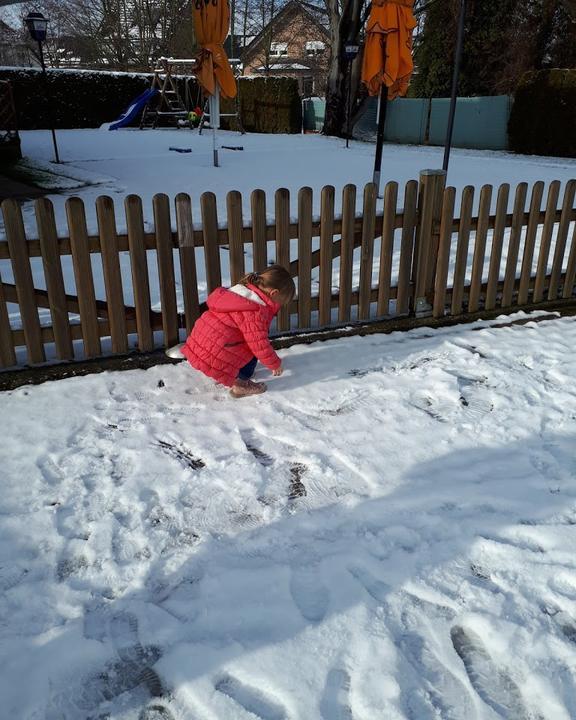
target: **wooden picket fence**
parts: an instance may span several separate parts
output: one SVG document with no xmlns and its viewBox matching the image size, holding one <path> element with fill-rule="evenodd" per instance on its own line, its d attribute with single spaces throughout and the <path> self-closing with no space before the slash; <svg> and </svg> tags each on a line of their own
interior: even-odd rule
<svg viewBox="0 0 576 720">
<path fill-rule="evenodd" d="M 575 292 L 576 258 L 576 179 L 567 183 L 560 200 L 560 181 L 551 182 L 543 208 L 544 182 L 534 183 L 527 208 L 528 184 L 522 182 L 516 187 L 512 214 L 508 212 L 510 185 L 481 187 L 477 215 L 473 215 L 474 187 L 463 188 L 458 218 L 455 214 L 456 190 L 446 186 L 442 171 L 423 171 L 418 182 L 413 180 L 405 185 L 403 208 L 398 208 L 398 184 L 392 181 L 385 186 L 383 210 L 379 211 L 376 187 L 369 183 L 363 190 L 361 213 L 357 213 L 357 187 L 348 184 L 342 191 L 342 213 L 335 214 L 335 188 L 322 188 L 320 219 L 313 218 L 313 195 L 310 187 L 299 190 L 297 222 L 291 221 L 289 190 L 279 188 L 274 197 L 274 223 L 267 222 L 266 196 L 257 189 L 250 196 L 251 222 L 244 222 L 240 192 L 227 193 L 227 227 L 219 226 L 215 194 L 206 191 L 200 198 L 201 228 L 194 227 L 191 198 L 186 194 L 177 195 L 173 217 L 168 196 L 160 194 L 153 198 L 154 232 L 146 232 L 141 198 L 133 194 L 125 198 L 126 233 L 118 233 L 114 205 L 110 196 L 96 200 L 98 235 L 88 234 L 84 204 L 78 197 L 66 200 L 68 237 L 58 237 L 52 203 L 43 197 L 34 203 L 39 238 L 27 239 L 19 203 L 8 199 L 1 204 L 7 241 L 0 241 L 0 368 L 40 364 L 55 358 L 63 361 L 139 351 L 175 344 L 191 328 L 203 309 L 198 289 L 198 259 L 201 255 L 208 293 L 222 283 L 221 251 L 229 252 L 230 282 L 234 283 L 247 271 L 264 267 L 273 260 L 289 268 L 297 281 L 297 299 L 279 313 L 275 333 L 339 326 L 355 321 L 396 319 L 416 313 L 441 318 L 450 315 L 464 318 L 480 310 L 511 310 L 547 301 L 570 300 Z M 76 289 L 74 294 L 66 293 L 62 259 L 71 256 Z M 105 298 L 97 298 L 92 260 L 100 257 Z M 133 304 L 126 304 L 121 266 L 128 257 Z M 34 286 L 31 262 L 41 257 L 46 290 Z M 159 285 L 160 311 L 153 311 L 150 288 L 151 272 Z M 18 304 L 21 327 L 12 328 L 7 303 Z M 181 279 L 182 308 L 177 303 L 177 276 Z M 39 310 L 49 310 L 49 325 L 40 321 Z M 251 246 L 252 263 L 246 268 L 245 246 Z M 10 263 L 14 282 L 2 280 Z M 291 240 L 297 240 L 297 255 L 291 254 Z M 397 261 L 397 277 L 391 277 L 394 257 Z M 497 210 L 490 214 L 494 192 Z M 354 271 L 359 271 L 358 283 L 353 284 Z M 490 263 L 486 282 L 483 267 Z"/>
</svg>

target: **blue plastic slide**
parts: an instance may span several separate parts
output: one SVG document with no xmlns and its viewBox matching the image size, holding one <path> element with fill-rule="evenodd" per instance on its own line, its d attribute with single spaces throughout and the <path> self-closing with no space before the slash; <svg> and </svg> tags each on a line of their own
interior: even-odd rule
<svg viewBox="0 0 576 720">
<path fill-rule="evenodd" d="M 108 130 L 115 130 L 127 126 L 138 116 L 145 106 L 159 91 L 155 89 L 148 89 L 134 100 L 120 117 L 117 121 L 111 123 Z"/>
</svg>

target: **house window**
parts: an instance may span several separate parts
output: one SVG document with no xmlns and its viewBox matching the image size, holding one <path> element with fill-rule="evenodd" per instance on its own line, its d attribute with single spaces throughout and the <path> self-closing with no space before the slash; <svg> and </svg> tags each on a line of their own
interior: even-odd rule
<svg viewBox="0 0 576 720">
<path fill-rule="evenodd" d="M 323 54 L 325 50 L 325 43 L 321 41 L 306 41 L 306 54 L 309 56 L 314 56 Z"/>
<path fill-rule="evenodd" d="M 288 55 L 288 43 L 272 42 L 270 50 L 270 57 L 280 57 Z"/>
</svg>

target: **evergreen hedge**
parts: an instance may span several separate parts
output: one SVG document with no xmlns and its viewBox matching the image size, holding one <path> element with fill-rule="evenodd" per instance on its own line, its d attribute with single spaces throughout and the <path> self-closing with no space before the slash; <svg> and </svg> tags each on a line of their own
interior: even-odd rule
<svg viewBox="0 0 576 720">
<path fill-rule="evenodd" d="M 150 86 L 152 76 L 147 74 L 95 71 L 51 69 L 47 71 L 50 94 L 52 98 L 51 107 L 55 128 L 94 128 L 118 118 L 131 101 Z M 240 78 L 239 89 L 244 129 L 251 132 L 276 133 L 297 133 L 301 131 L 302 121 L 302 109 L 297 80 L 289 78 L 258 78 Z M 0 68 L 0 80 L 8 80 L 12 83 L 20 130 L 48 128 L 50 124 L 41 70 L 34 68 Z M 222 112 L 233 112 L 234 101 L 222 101 Z M 225 118 L 222 122 L 223 127 L 236 127 L 234 119 L 229 120 Z"/>
<path fill-rule="evenodd" d="M 49 89 L 52 100 L 51 107 L 55 128 L 94 128 L 118 118 L 132 100 L 150 86 L 151 76 L 143 74 L 51 69 L 47 71 Z M 18 115 L 19 129 L 24 130 L 48 128 L 50 123 L 47 104 L 45 100 L 45 90 L 41 70 L 33 68 L 0 68 L 0 79 L 11 81 Z"/>
<path fill-rule="evenodd" d="M 247 77 L 239 79 L 238 87 L 241 109 L 241 117 L 244 128 L 247 132 L 270 133 L 300 133 L 302 129 L 302 103 L 299 91 L 298 81 L 294 78 L 282 77 Z M 222 113 L 234 112 L 234 101 L 227 100 L 222 103 Z M 235 119 L 222 118 L 222 127 L 236 129 Z"/>
<path fill-rule="evenodd" d="M 520 153 L 567 157 L 576 157 L 576 69 L 553 69 L 528 72 L 523 75 L 516 91 L 508 127 L 510 146 L 512 150 Z"/>
</svg>

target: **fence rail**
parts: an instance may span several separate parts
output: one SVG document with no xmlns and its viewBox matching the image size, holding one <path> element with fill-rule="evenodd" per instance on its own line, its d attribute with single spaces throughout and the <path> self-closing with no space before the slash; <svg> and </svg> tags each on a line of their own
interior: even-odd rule
<svg viewBox="0 0 576 720">
<path fill-rule="evenodd" d="M 576 272 L 576 180 L 569 181 L 563 189 L 557 180 L 548 185 L 520 183 L 513 192 L 513 212 L 507 212 L 513 191 L 506 183 L 497 188 L 485 184 L 480 190 L 475 214 L 475 188 L 467 185 L 458 196 L 454 187 L 446 187 L 442 171 L 424 171 L 418 181 L 409 181 L 403 189 L 403 208 L 398 208 L 399 186 L 393 181 L 385 186 L 383 207 L 379 211 L 376 187 L 368 183 L 361 194 L 353 184 L 343 187 L 341 213 L 336 215 L 336 191 L 331 185 L 321 189 L 319 218 L 313 218 L 313 190 L 306 187 L 299 190 L 297 222 L 291 221 L 289 190 L 279 189 L 274 196 L 274 222 L 268 221 L 265 192 L 256 189 L 250 196 L 250 221 L 244 220 L 242 196 L 238 191 L 227 194 L 225 228 L 219 221 L 215 194 L 206 191 L 200 198 L 200 218 L 193 218 L 191 198 L 186 194 L 176 195 L 173 212 L 167 195 L 153 197 L 154 232 L 146 232 L 141 197 L 128 195 L 124 204 L 126 233 L 117 233 L 117 218 L 112 199 L 105 196 L 96 199 L 97 235 L 88 234 L 84 204 L 78 197 L 66 200 L 68 237 L 58 237 L 52 203 L 43 197 L 34 203 L 39 237 L 27 239 L 20 204 L 9 199 L 1 203 L 7 240 L 0 243 L 0 368 L 39 364 L 55 359 L 66 361 L 172 345 L 191 328 L 203 309 L 203 296 L 225 281 L 236 282 L 246 271 L 261 268 L 274 261 L 289 267 L 298 284 L 297 298 L 277 316 L 276 332 L 330 327 L 357 321 L 396 319 L 414 313 L 440 318 L 450 315 L 463 318 L 480 310 L 508 309 L 574 297 Z"/>
</svg>

